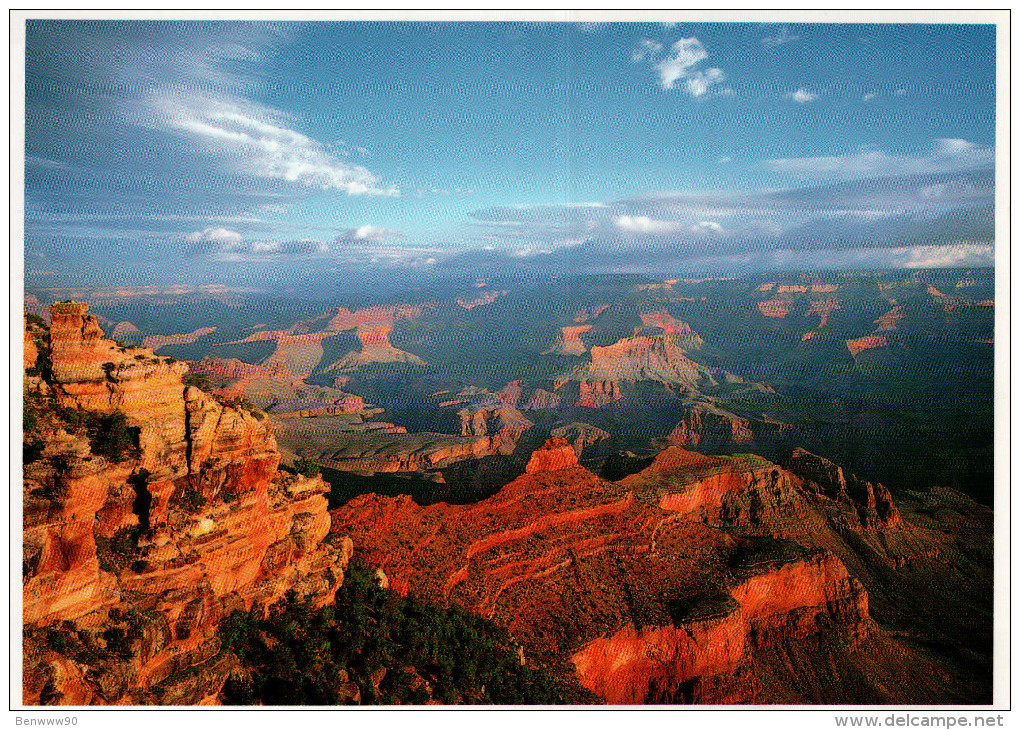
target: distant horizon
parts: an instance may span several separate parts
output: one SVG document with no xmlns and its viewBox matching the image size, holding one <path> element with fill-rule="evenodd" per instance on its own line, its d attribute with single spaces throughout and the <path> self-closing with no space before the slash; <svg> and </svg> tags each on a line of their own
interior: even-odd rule
<svg viewBox="0 0 1020 730">
<path fill-rule="evenodd" d="M 26 27 L 24 283 L 26 287 L 225 283 L 278 288 L 404 281 L 415 287 L 431 280 L 507 273 L 580 274 L 688 271 L 699 276 L 772 271 L 994 267 L 995 259 L 995 24 L 615 22 L 312 22 L 28 20 Z"/>
<path fill-rule="evenodd" d="M 110 300 L 161 295 L 196 295 L 201 296 L 234 295 L 285 300 L 294 299 L 323 302 L 340 301 L 345 298 L 364 299 L 370 294 L 379 301 L 406 298 L 413 294 L 419 294 L 487 289 L 524 284 L 548 285 L 553 282 L 587 284 L 597 280 L 618 281 L 632 279 L 651 283 L 673 281 L 685 283 L 707 281 L 746 281 L 754 283 L 769 279 L 789 282 L 812 279 L 825 280 L 840 280 L 871 276 L 902 279 L 931 280 L 941 276 L 956 277 L 968 273 L 994 275 L 995 266 L 956 266 L 924 268 L 796 269 L 746 272 L 741 274 L 701 274 L 694 272 L 623 273 L 606 272 L 558 275 L 524 272 L 496 275 L 482 279 L 465 275 L 416 281 L 413 285 L 389 283 L 386 287 L 379 281 L 362 282 L 360 286 L 354 287 L 289 290 L 218 283 L 197 284 L 178 282 L 124 284 L 120 283 L 56 286 L 26 286 L 24 295 L 46 303 L 61 301 L 61 297 L 88 299 L 97 296 Z M 38 300 L 41 294 L 46 301 Z"/>
</svg>

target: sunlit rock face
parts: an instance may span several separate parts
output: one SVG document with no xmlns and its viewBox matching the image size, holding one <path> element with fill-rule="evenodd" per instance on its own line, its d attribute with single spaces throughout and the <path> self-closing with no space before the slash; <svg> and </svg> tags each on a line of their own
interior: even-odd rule
<svg viewBox="0 0 1020 730">
<path fill-rule="evenodd" d="M 86 704 L 191 704 L 214 701 L 232 666 L 219 651 L 218 627 L 231 610 L 270 605 L 290 590 L 319 604 L 332 601 L 352 551 L 350 540 L 323 541 L 331 529 L 323 480 L 278 472 L 280 458 L 268 419 L 258 411 L 231 407 L 180 380 L 188 367 L 142 349 L 124 348 L 107 339 L 83 303 L 54 304 L 49 343 L 37 342 L 51 347 L 51 375 L 45 384 L 58 403 L 40 400 L 35 437 L 43 445 L 40 457 L 26 464 L 24 475 L 24 518 L 23 615 L 26 628 L 23 701 Z M 57 406 L 95 421 L 103 415 L 122 415 L 136 443 L 117 457 L 94 452 L 94 434 L 63 421 Z M 102 650 L 114 628 L 129 636 L 129 656 Z M 66 654 L 82 635 L 99 647 L 90 654 Z"/>
<path fill-rule="evenodd" d="M 875 681 L 856 686 L 863 696 L 891 698 L 896 694 L 884 684 L 893 675 L 906 684 L 917 667 L 938 672 L 930 661 L 903 649 L 879 629 L 869 615 L 869 592 L 845 562 L 866 552 L 879 574 L 910 561 L 927 561 L 926 534 L 903 523 L 861 524 L 857 505 L 758 456 L 713 457 L 671 446 L 642 471 L 611 483 L 577 465 L 575 449 L 565 439 L 553 438 L 533 453 L 526 472 L 491 497 L 470 505 L 418 505 L 409 497 L 360 496 L 332 512 L 333 530 L 351 535 L 369 561 L 383 568 L 393 589 L 441 602 L 459 603 L 506 626 L 532 652 L 569 663 L 580 683 L 608 703 L 735 703 L 789 701 L 801 690 L 814 701 L 845 697 L 841 677 L 874 653 L 879 657 Z M 792 653 L 802 657 L 804 672 L 833 678 L 799 690 L 784 687 L 778 662 Z"/>
</svg>

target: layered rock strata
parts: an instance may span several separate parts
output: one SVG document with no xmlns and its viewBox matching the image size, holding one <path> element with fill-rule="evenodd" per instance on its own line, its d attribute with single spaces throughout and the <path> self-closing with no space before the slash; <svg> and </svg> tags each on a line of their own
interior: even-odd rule
<svg viewBox="0 0 1020 730">
<path fill-rule="evenodd" d="M 853 690 L 862 700 L 891 701 L 886 681 L 910 682 L 908 664 L 946 676 L 935 664 L 915 656 L 876 627 L 869 614 L 868 591 L 844 561 L 860 568 L 863 550 L 871 562 L 892 571 L 900 561 L 924 560 L 922 534 L 902 525 L 878 526 L 882 539 L 872 544 L 861 530 L 854 507 L 760 457 L 712 457 L 670 447 L 643 471 L 612 484 L 578 466 L 573 448 L 563 439 L 552 439 L 533 455 L 526 472 L 492 497 L 474 504 L 417 506 L 409 497 L 360 496 L 332 513 L 334 531 L 351 534 L 368 560 L 383 567 L 393 589 L 464 605 L 506 626 L 532 654 L 568 663 L 581 683 L 608 702 L 769 702 L 791 693 L 775 680 L 780 668 L 771 664 L 788 651 L 811 652 L 812 669 L 825 675 L 826 659 L 811 647 L 830 646 L 836 666 L 861 661 L 873 651 L 911 660 L 887 660 L 877 672 L 874 684 L 866 680 Z"/>
<path fill-rule="evenodd" d="M 52 306 L 50 377 L 40 386 L 57 400 L 53 405 L 41 394 L 33 407 L 34 435 L 44 446 L 40 454 L 25 465 L 23 594 L 24 642 L 24 704 L 190 704 L 214 701 L 233 664 L 217 638 L 219 623 L 234 610 L 268 606 L 290 591 L 320 604 L 331 601 L 352 551 L 350 540 L 326 538 L 330 528 L 324 481 L 278 472 L 280 456 L 267 419 L 262 413 L 224 405 L 208 394 L 181 383 L 187 366 L 144 350 L 123 348 L 107 339 L 83 303 L 67 302 Z M 106 437 L 104 415 L 123 418 L 135 444 L 119 454 L 96 449 L 97 440 Z M 81 421 L 99 426 L 75 427 Z"/>
</svg>

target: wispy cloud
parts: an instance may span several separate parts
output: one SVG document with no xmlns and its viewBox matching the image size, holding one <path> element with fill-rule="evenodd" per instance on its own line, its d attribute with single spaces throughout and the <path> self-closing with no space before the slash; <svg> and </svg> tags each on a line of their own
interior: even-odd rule
<svg viewBox="0 0 1020 730">
<path fill-rule="evenodd" d="M 769 36 L 762 38 L 762 43 L 765 47 L 772 48 L 776 47 L 799 40 L 800 36 L 791 34 L 786 26 L 781 26 L 777 34 L 773 36 Z"/>
<path fill-rule="evenodd" d="M 765 166 L 770 170 L 802 178 L 838 177 L 843 178 L 946 172 L 988 167 L 994 164 L 994 152 L 992 148 L 982 147 L 961 139 L 938 139 L 926 153 L 918 155 L 890 154 L 879 149 L 867 148 L 843 155 L 765 160 Z"/>
<path fill-rule="evenodd" d="M 723 70 L 717 67 L 697 68 L 710 56 L 703 45 L 696 37 L 678 39 L 664 55 L 664 46 L 659 42 L 643 38 L 632 52 L 631 58 L 634 63 L 650 63 L 657 73 L 663 90 L 672 90 L 679 81 L 692 97 L 699 97 L 705 94 L 714 86 L 723 84 L 728 78 Z"/>
<path fill-rule="evenodd" d="M 802 87 L 795 91 L 786 93 L 784 97 L 798 103 L 807 103 L 817 99 L 818 95 L 807 91 L 807 90 Z"/>
<path fill-rule="evenodd" d="M 291 128 L 282 112 L 257 103 L 237 98 L 181 95 L 161 93 L 148 99 L 152 113 L 147 119 L 149 126 L 179 133 L 203 150 L 208 156 L 219 160 L 237 174 L 243 176 L 251 175 L 285 181 L 307 187 L 339 190 L 351 195 L 400 195 L 396 188 L 383 186 L 377 176 L 363 166 L 350 164 L 327 152 L 320 142 Z"/>
<path fill-rule="evenodd" d="M 338 244 L 365 243 L 378 243 L 393 238 L 402 238 L 406 236 L 403 232 L 388 228 L 366 224 L 356 228 L 350 228 L 345 230 L 335 239 Z"/>
<path fill-rule="evenodd" d="M 644 38 L 639 41 L 637 46 L 632 52 L 631 58 L 632 62 L 637 63 L 647 60 L 651 61 L 661 53 L 663 49 L 662 44 L 653 40 Z"/>
<path fill-rule="evenodd" d="M 994 265 L 994 249 L 992 245 L 979 243 L 961 243 L 956 245 L 944 246 L 918 246 L 899 249 L 894 250 L 896 263 L 907 268 L 981 267 Z"/>
<path fill-rule="evenodd" d="M 238 240 L 223 243 L 215 247 L 211 252 L 214 259 L 223 262 L 257 262 L 270 260 L 321 257 L 330 253 L 330 247 L 325 242 L 309 240 L 285 241 L 242 241 Z"/>
<path fill-rule="evenodd" d="M 856 180 L 780 190 L 712 192 L 666 191 L 589 206 L 494 207 L 473 213 L 488 252 L 457 258 L 456 266 L 497 266 L 501 255 L 518 262 L 531 261 L 534 266 L 579 266 L 588 270 L 637 270 L 630 267 L 664 268 L 707 257 L 744 256 L 763 265 L 774 265 L 779 259 L 762 260 L 766 252 L 840 252 L 841 260 L 852 260 L 858 251 L 916 246 L 944 247 L 967 242 L 987 247 L 994 238 L 994 176 L 988 168 Z M 906 265 L 907 258 L 873 254 L 857 257 L 866 265 L 881 261 L 897 266 Z M 968 145 L 939 140 L 934 147 L 943 153 L 974 154 Z"/>
</svg>

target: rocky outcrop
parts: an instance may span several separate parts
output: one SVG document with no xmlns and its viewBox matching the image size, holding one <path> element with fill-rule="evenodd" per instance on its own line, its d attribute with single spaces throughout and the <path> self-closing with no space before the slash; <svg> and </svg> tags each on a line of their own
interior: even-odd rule
<svg viewBox="0 0 1020 730">
<path fill-rule="evenodd" d="M 667 336 L 637 336 L 622 339 L 612 345 L 601 347 L 591 347 L 591 362 L 585 370 L 585 379 L 621 381 L 656 380 L 693 386 L 698 382 L 701 371 L 698 365 L 686 357 L 683 349 Z"/>
<path fill-rule="evenodd" d="M 421 306 L 402 305 L 384 307 L 370 307 L 352 312 L 341 306 L 326 326 L 327 331 L 337 333 L 353 329 L 361 345 L 360 350 L 348 354 L 335 363 L 328 366 L 324 370 L 352 370 L 368 363 L 388 363 L 393 362 L 423 365 L 425 361 L 413 354 L 398 349 L 391 344 L 389 337 L 395 323 L 402 319 L 413 319 L 421 315 Z"/>
<path fill-rule="evenodd" d="M 561 326 L 561 333 L 552 347 L 542 353 L 545 354 L 574 355 L 582 355 L 588 351 L 587 345 L 581 340 L 581 335 L 587 332 L 592 328 L 592 324 Z"/>
<path fill-rule="evenodd" d="M 614 380 L 586 380 L 579 381 L 579 395 L 577 403 L 578 407 L 599 408 L 608 405 L 623 398 L 620 383 Z"/>
<path fill-rule="evenodd" d="M 534 425 L 513 404 L 520 397 L 519 388 L 515 393 L 512 388 L 510 392 L 484 397 L 469 404 L 458 410 L 462 436 L 490 437 L 491 447 L 495 453 L 506 455 L 512 454 L 521 436 Z"/>
<path fill-rule="evenodd" d="M 297 449 L 308 453 L 307 457 L 324 466 L 342 471 L 372 473 L 430 471 L 446 466 L 457 461 L 479 458 L 495 454 L 493 437 L 487 436 L 454 436 L 446 434 L 428 432 L 412 433 L 373 433 L 332 434 L 328 440 L 328 446 L 320 450 L 312 446 Z"/>
<path fill-rule="evenodd" d="M 142 342 L 142 347 L 156 351 L 168 345 L 189 344 L 216 331 L 217 327 L 204 327 L 185 334 L 163 335 L 147 335 Z M 131 324 L 126 322 L 121 322 L 113 332 L 113 337 L 133 332 L 138 333 L 137 328 L 129 330 L 121 326 Z"/>
<path fill-rule="evenodd" d="M 671 339 L 673 343 L 685 350 L 698 349 L 704 345 L 704 341 L 699 334 L 692 329 L 689 324 L 675 318 L 664 308 L 647 312 L 639 314 L 643 326 L 656 328 L 660 330 Z"/>
<path fill-rule="evenodd" d="M 686 349 L 695 345 L 701 340 L 682 323 L 672 324 L 662 316 L 656 315 L 658 323 L 675 334 L 665 334 L 662 327 L 639 329 L 639 334 L 621 339 L 609 346 L 594 346 L 590 348 L 590 361 L 578 366 L 555 382 L 554 390 L 558 391 L 567 382 L 577 382 L 579 389 L 577 405 L 581 407 L 602 408 L 624 398 L 626 390 L 635 383 L 646 382 L 662 384 L 667 390 L 696 392 L 702 385 L 717 386 L 720 379 L 735 382 L 743 382 L 734 375 L 700 365 L 686 356 Z M 686 340 L 684 347 L 677 343 L 677 339 Z"/>
<path fill-rule="evenodd" d="M 757 306 L 762 315 L 769 318 L 785 318 L 789 313 L 792 304 L 791 300 L 775 299 L 766 301 L 758 302 Z"/>
<path fill-rule="evenodd" d="M 571 444 L 578 458 L 587 450 L 596 450 L 611 439 L 611 434 L 591 424 L 582 422 L 574 422 L 551 430 L 551 436 L 562 438 Z"/>
<path fill-rule="evenodd" d="M 684 409 L 682 418 L 669 436 L 669 442 L 683 448 L 697 448 L 708 449 L 750 445 L 754 440 L 754 434 L 749 421 L 722 410 L 705 405 L 695 405 Z"/>
<path fill-rule="evenodd" d="M 608 702 L 748 702 L 789 701 L 790 690 L 777 681 L 785 653 L 823 644 L 830 655 L 811 655 L 812 670 L 829 677 L 826 662 L 860 662 L 859 653 L 877 652 L 889 658 L 874 685 L 865 677 L 857 687 L 862 697 L 881 696 L 887 681 L 911 683 L 906 665 L 934 667 L 878 629 L 869 617 L 868 592 L 847 566 L 846 559 L 860 567 L 862 549 L 871 561 L 893 569 L 895 557 L 845 531 L 846 505 L 819 497 L 803 479 L 759 457 L 712 457 L 674 448 L 662 453 L 650 467 L 617 483 L 606 482 L 574 464 L 569 443 L 553 439 L 534 454 L 527 472 L 487 499 L 474 504 L 417 506 L 409 497 L 360 496 L 332 513 L 334 531 L 351 534 L 369 561 L 383 567 L 394 589 L 435 600 L 459 603 L 505 625 L 532 652 L 571 662 L 581 683 Z M 887 545 L 911 549 L 890 532 Z"/>
<path fill-rule="evenodd" d="M 840 466 L 822 457 L 813 454 L 803 449 L 796 448 L 787 463 L 788 469 L 802 478 L 807 488 L 830 499 L 850 506 L 856 511 L 860 525 L 865 529 L 876 529 L 889 527 L 901 523 L 901 518 L 888 489 L 882 484 L 869 482 L 852 474 L 848 477 Z"/>
<path fill-rule="evenodd" d="M 332 600 L 352 550 L 349 540 L 325 540 L 330 528 L 324 481 L 277 472 L 280 456 L 265 415 L 224 405 L 208 394 L 180 382 L 187 367 L 143 350 L 125 349 L 106 339 L 83 303 L 64 303 L 53 306 L 51 387 L 63 411 L 39 398 L 32 407 L 43 452 L 24 467 L 24 703 L 52 702 L 98 704 L 195 703 L 214 700 L 230 669 L 230 659 L 219 650 L 218 625 L 233 610 L 270 605 L 290 590 L 321 604 Z M 124 418 L 137 443 L 120 453 L 95 448 L 106 427 L 102 413 Z M 98 426 L 76 427 L 81 420 Z"/>
<path fill-rule="evenodd" d="M 578 466 L 577 454 L 569 442 L 562 438 L 555 437 L 549 439 L 538 449 L 533 452 L 526 467 L 526 473 L 531 474 L 538 472 L 551 472 Z"/>
<path fill-rule="evenodd" d="M 889 346 L 889 341 L 887 337 L 882 335 L 873 335 L 846 341 L 846 346 L 851 355 L 855 357 L 860 353 L 866 350 L 885 347 Z"/>
<path fill-rule="evenodd" d="M 784 562 L 743 566 L 744 577 L 732 589 L 695 597 L 677 609 L 671 625 L 638 629 L 630 626 L 590 643 L 571 657 L 583 685 L 612 704 L 625 704 L 710 702 L 715 704 L 746 703 L 752 701 L 759 685 L 746 669 L 750 649 L 817 634 L 820 620 L 837 623 L 864 638 L 870 631 L 867 596 L 859 581 L 850 576 L 842 563 L 832 554 L 818 553 Z"/>
</svg>

